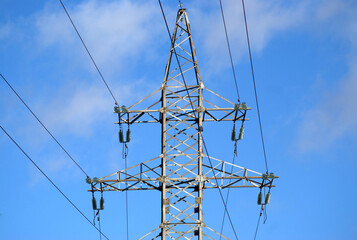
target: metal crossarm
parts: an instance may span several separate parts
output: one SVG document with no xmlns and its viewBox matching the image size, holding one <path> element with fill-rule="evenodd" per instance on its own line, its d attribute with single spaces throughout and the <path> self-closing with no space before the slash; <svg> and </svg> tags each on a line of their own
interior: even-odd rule
<svg viewBox="0 0 357 240">
<path fill-rule="evenodd" d="M 166 66 L 164 81 L 159 89 L 130 107 L 123 109 L 117 108 L 118 120 L 117 124 L 156 123 L 161 124 L 161 152 L 160 156 L 96 180 L 92 184 L 95 191 L 109 191 L 156 190 L 161 192 L 161 222 L 157 228 L 139 239 L 215 239 L 219 236 L 228 239 L 206 226 L 203 220 L 203 189 L 226 188 L 273 187 L 274 176 L 268 178 L 262 174 L 237 165 L 208 156 L 203 151 L 203 143 L 202 134 L 204 122 L 239 121 L 247 121 L 246 115 L 249 108 L 242 104 L 236 104 L 226 99 L 205 87 L 201 79 L 187 14 L 185 9 L 179 9 L 172 38 L 169 58 Z M 213 98 L 219 99 L 219 104 L 214 103 Z M 134 110 L 140 106 L 144 110 Z M 209 94 L 211 98 L 203 98 Z"/>
<path fill-rule="evenodd" d="M 122 170 L 98 180 L 104 185 L 101 189 L 98 183 L 94 183 L 95 190 L 100 191 L 116 191 L 139 190 L 156 190 L 161 191 L 160 182 L 165 182 L 170 183 L 165 187 L 168 189 L 177 189 L 177 187 L 189 189 L 197 189 L 196 183 L 200 181 L 204 184 L 203 189 L 222 188 L 246 188 L 255 187 L 260 188 L 269 186 L 274 187 L 276 186 L 272 184 L 275 178 L 279 177 L 274 175 L 274 178 L 264 179 L 263 174 L 223 161 L 210 157 L 213 163 L 213 168 L 209 165 L 207 156 L 204 156 L 204 161 L 202 164 L 203 169 L 203 174 L 201 177 L 193 171 L 188 170 L 187 166 L 194 165 L 189 162 L 179 165 L 181 164 L 175 162 L 171 164 L 186 169 L 186 173 L 178 177 L 174 170 L 165 177 L 160 174 L 162 166 L 160 162 L 162 158 L 158 157 L 153 159 L 136 165 L 127 169 Z M 193 176 L 188 178 L 187 176 L 190 172 Z M 219 180 L 217 185 L 215 179 Z M 152 167 L 151 166 L 152 164 L 158 164 Z M 170 177 L 175 174 L 177 177 Z"/>
<path fill-rule="evenodd" d="M 206 107 L 200 107 L 194 104 L 198 101 L 191 101 L 196 108 L 192 109 L 186 93 L 185 97 L 177 95 L 186 92 L 186 89 L 174 92 L 168 90 L 168 92 L 179 96 L 176 97 L 170 97 L 166 96 L 166 99 L 176 99 L 169 104 L 165 109 L 161 107 L 160 103 L 161 103 L 160 99 L 155 101 L 155 103 L 147 107 L 143 110 L 132 110 L 133 107 L 141 103 L 142 100 L 129 107 L 127 112 L 119 112 L 119 121 L 115 124 L 152 123 L 162 123 L 162 113 L 168 113 L 169 115 L 165 122 L 173 122 L 180 119 L 181 116 L 188 116 L 188 118 L 182 120 L 189 122 L 196 122 L 195 114 L 199 113 L 203 113 L 203 122 L 209 122 L 216 121 L 214 122 L 227 121 L 242 121 L 249 120 L 246 116 L 247 110 L 251 110 L 251 108 L 244 109 L 240 107 L 236 114 L 235 104 L 224 98 L 218 94 L 202 86 L 202 93 L 212 94 L 225 102 L 227 106 L 219 107 L 206 99 L 202 99 Z M 145 100 L 155 95 L 159 91 L 163 91 L 163 87 L 143 99 Z M 197 89 L 193 90 L 189 88 L 187 90 L 191 96 L 191 94 L 197 91 Z M 178 104 L 182 99 L 185 104 L 182 108 Z"/>
</svg>

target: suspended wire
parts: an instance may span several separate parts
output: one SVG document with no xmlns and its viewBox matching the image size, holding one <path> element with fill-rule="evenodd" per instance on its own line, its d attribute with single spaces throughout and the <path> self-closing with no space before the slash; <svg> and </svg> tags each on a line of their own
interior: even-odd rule
<svg viewBox="0 0 357 240">
<path fill-rule="evenodd" d="M 232 70 L 233 76 L 235 82 L 235 86 L 238 100 L 239 103 L 240 101 L 240 99 L 238 87 L 236 76 L 235 70 L 234 67 L 232 55 L 230 45 L 230 43 L 227 30 L 225 19 L 223 8 L 221 0 L 219 0 L 221 13 L 224 26 L 225 33 L 227 45 L 229 53 Z"/>
<path fill-rule="evenodd" d="M 264 141 L 262 126 L 261 122 L 261 118 L 260 114 L 259 105 L 256 87 L 255 77 L 253 63 L 251 51 L 250 41 L 248 27 L 245 7 L 244 0 L 242 0 L 242 5 L 244 17 L 245 26 L 247 42 L 248 46 L 250 61 L 251 70 L 253 83 L 255 96 L 256 103 L 257 109 L 258 118 L 259 122 L 260 132 L 263 150 L 265 163 L 266 167 L 266 171 L 268 174 L 268 166 L 266 153 Z"/>
<path fill-rule="evenodd" d="M 260 212 L 258 219 L 258 220 L 255 233 L 254 238 L 254 240 L 256 240 L 257 235 L 259 227 L 260 221 L 262 214 L 263 209 L 261 209 Z"/>
<path fill-rule="evenodd" d="M 224 198 L 221 190 L 219 186 L 218 179 L 216 177 L 215 171 L 212 164 L 211 159 L 209 155 L 205 141 L 203 137 L 202 132 L 200 132 L 201 137 L 202 139 L 203 145 L 207 155 L 210 164 L 211 170 L 212 168 L 212 173 L 216 182 L 217 186 L 217 188 L 219 191 L 220 196 L 226 213 L 233 231 L 236 239 L 238 240 L 238 237 L 234 226 L 228 210 L 226 202 L 225 203 Z"/>
<path fill-rule="evenodd" d="M 93 223 L 95 226 L 95 222 L 96 216 L 95 209 L 93 209 Z M 92 192 L 92 195 L 94 195 L 94 192 Z"/>
<path fill-rule="evenodd" d="M 10 84 L 1 73 L 0 75 L 1 77 L 14 93 L 18 98 L 25 106 L 36 119 L 40 124 L 47 132 L 52 138 L 66 154 L 77 166 L 87 177 L 89 177 L 88 175 L 83 169 L 74 159 L 67 151 L 59 142 L 54 136 L 42 122 L 31 109 L 20 96 Z"/>
<path fill-rule="evenodd" d="M 125 192 L 126 198 L 126 226 L 127 236 L 127 240 L 129 240 L 129 218 L 128 201 L 128 191 Z M 123 157 L 125 161 L 125 175 L 127 172 L 127 162 L 128 148 L 126 144 L 127 143 L 123 143 Z"/>
<path fill-rule="evenodd" d="M 254 89 L 257 108 L 258 117 L 259 121 L 260 131 L 265 163 L 266 167 L 266 171 L 268 174 L 268 166 L 265 147 L 262 127 L 260 113 L 259 108 L 259 104 L 257 94 L 255 78 L 253 63 L 250 44 L 249 34 L 247 21 L 245 7 L 244 0 L 242 0 L 242 4 L 244 16 L 246 34 L 249 53 L 251 69 Z M 228 35 L 225 21 L 223 8 L 221 0 L 219 0 L 221 13 L 222 14 L 222 18 L 224 25 L 225 33 L 231 61 L 233 74 L 234 74 L 235 83 L 238 96 L 239 100 L 239 96 L 235 74 L 230 47 Z M 258 230 L 261 216 L 263 210 L 261 210 L 259 216 L 255 234 L 254 239 L 255 240 L 257 235 Z M 225 215 L 225 211 L 224 214 L 221 227 L 221 233 L 222 235 L 224 225 Z M 226 204 L 228 203 L 229 195 L 229 190 L 231 189 L 228 189 L 226 197 Z M 267 216 L 266 212 L 266 208 L 264 208 L 264 217 L 265 215 L 264 223 L 265 223 Z M 235 158 L 235 153 L 233 159 L 233 165 Z M 264 190 L 264 197 L 265 195 L 265 188 Z"/>
<path fill-rule="evenodd" d="M 90 58 L 100 76 L 102 80 L 109 92 L 113 99 L 115 103 L 115 105 L 118 105 L 117 101 L 103 76 L 96 63 L 90 52 L 75 25 L 66 8 L 62 0 L 59 0 L 66 14 L 72 25 L 84 47 Z"/>
<path fill-rule="evenodd" d="M 224 211 L 224 213 L 221 226 L 220 234 L 221 236 L 223 234 L 224 222 L 225 224 L 226 211 Z M 229 196 L 230 192 L 230 188 L 228 188 L 227 191 L 225 202 L 226 205 L 228 205 Z M 233 155 L 233 156 L 232 164 L 236 163 L 235 162 L 236 154 L 236 150 Z M 231 172 L 233 172 L 233 165 L 231 167 Z M 232 179 L 231 180 L 230 178 L 229 183 L 231 183 Z M 220 240 L 222 237 L 220 236 Z"/>
<path fill-rule="evenodd" d="M 60 189 L 45 173 L 29 156 L 7 132 L 1 125 L 0 127 L 1 129 L 11 140 L 22 152 L 32 163 L 47 179 L 61 194 L 82 216 L 97 230 L 100 234 L 108 240 L 110 239 L 104 235 L 101 230 L 96 227 L 95 224 L 93 224 L 76 205 L 63 193 Z"/>
<path fill-rule="evenodd" d="M 101 232 L 101 222 L 100 211 L 98 211 L 98 219 L 97 217 L 99 225 L 99 229 Z M 102 239 L 101 233 L 99 236 L 100 236 L 100 240 Z"/>
<path fill-rule="evenodd" d="M 129 218 L 128 203 L 128 191 L 126 191 L 126 224 L 127 236 L 127 240 L 129 239 Z"/>
<path fill-rule="evenodd" d="M 263 224 L 265 224 L 267 220 L 268 216 L 267 215 L 267 206 L 269 205 L 265 205 L 264 210 L 264 219 Z M 265 199 L 265 195 L 264 193 L 264 197 Z M 264 190 L 265 192 L 265 189 Z"/>
</svg>

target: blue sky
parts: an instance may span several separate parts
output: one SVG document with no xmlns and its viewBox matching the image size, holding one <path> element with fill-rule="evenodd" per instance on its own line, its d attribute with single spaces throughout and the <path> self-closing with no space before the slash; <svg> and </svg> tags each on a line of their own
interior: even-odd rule
<svg viewBox="0 0 357 240">
<path fill-rule="evenodd" d="M 357 239 L 356 216 L 357 191 L 354 183 L 356 170 L 357 106 L 354 99 L 357 89 L 357 2 L 345 0 L 287 1 L 277 0 L 271 1 L 251 0 L 246 3 L 263 127 L 270 170 L 280 176 L 273 191 L 266 224 L 261 225 L 257 239 Z M 113 112 L 113 101 L 105 88 L 58 1 L 18 1 L 2 0 L 0 6 L 0 71 L 71 154 L 90 175 L 100 177 L 116 172 L 124 167 Z M 169 41 L 157 1 L 92 1 L 64 1 L 78 28 L 120 104 L 130 105 L 159 88 L 162 82 L 169 49 Z M 99 239 L 98 234 L 59 194 L 4 134 L 0 134 L 0 181 L 8 184 L 1 193 L 0 239 Z M 92 217 L 90 194 L 82 172 L 73 164 L 51 139 L 3 82 L 0 86 L 0 123 L 87 216 Z M 188 10 L 201 74 L 206 87 L 233 101 L 236 97 L 218 1 L 182 1 Z M 237 164 L 259 172 L 265 171 L 247 49 L 240 1 L 223 0 L 227 23 L 241 96 L 253 110 L 249 112 L 250 121 L 245 124 L 245 139 L 240 143 Z M 160 195 L 156 192 L 130 192 L 130 239 L 137 239 L 158 226 L 160 219 Z M 253 239 L 259 208 L 256 204 L 258 189 L 240 189 L 231 191 L 229 209 L 240 239 Z M 160 127 L 147 126 L 132 126 L 132 141 L 129 146 L 129 166 L 158 156 L 160 150 Z M 105 194 L 106 208 L 102 213 L 102 230 L 111 239 L 125 239 L 125 205 L 123 193 L 110 192 Z M 205 133 L 210 155 L 231 162 L 233 145 L 230 141 L 231 124 L 206 124 Z M 220 230 L 223 208 L 217 190 L 208 190 L 204 197 L 206 224 L 216 230 Z M 177 2 L 164 0 L 163 3 L 171 29 L 177 10 Z M 223 235 L 234 240 L 232 231 L 227 224 Z"/>
</svg>

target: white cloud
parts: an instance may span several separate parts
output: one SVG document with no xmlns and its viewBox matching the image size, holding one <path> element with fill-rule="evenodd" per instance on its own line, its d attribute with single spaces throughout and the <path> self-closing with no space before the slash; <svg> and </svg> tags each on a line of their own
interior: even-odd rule
<svg viewBox="0 0 357 240">
<path fill-rule="evenodd" d="M 70 13 L 89 48 L 100 66 L 105 66 L 110 69 L 114 69 L 120 66 L 128 66 L 132 59 L 142 60 L 142 56 L 155 59 L 156 51 L 167 43 L 167 36 L 164 28 L 161 14 L 155 1 L 105 1 L 93 0 L 68 7 Z M 288 3 L 282 0 L 271 1 L 255 0 L 246 1 L 246 8 L 253 52 L 260 52 L 279 34 L 299 29 L 314 31 L 339 37 L 350 42 L 351 46 L 357 46 L 357 29 L 356 4 L 351 1 L 325 0 L 312 1 L 292 1 Z M 101 121 L 108 109 L 108 105 L 112 105 L 105 88 L 98 89 L 94 86 L 71 88 L 67 86 L 68 91 L 58 92 L 55 99 L 46 104 L 45 119 L 53 127 L 59 130 L 63 129 L 73 133 L 83 135 L 90 134 L 94 124 Z M 223 26 L 218 4 L 201 0 L 187 5 L 193 30 L 201 44 L 198 52 L 204 53 L 206 65 L 215 66 L 207 69 L 218 71 L 229 66 L 227 51 Z M 53 46 L 62 46 L 64 52 L 72 52 L 72 49 L 83 51 L 71 25 L 61 8 L 56 5 L 55 9 L 51 5 L 36 15 L 36 24 L 38 31 L 38 41 L 46 47 Z M 235 61 L 240 60 L 243 54 L 247 54 L 247 50 L 241 5 L 239 1 L 227 0 L 223 1 L 227 25 Z M 326 126 L 331 124 L 326 106 L 323 101 L 309 112 L 313 117 L 311 121 L 303 123 L 301 127 L 307 131 L 301 133 L 301 139 L 306 139 L 310 132 L 315 132 L 314 137 L 322 136 Z M 121 103 L 131 102 L 130 96 L 137 98 L 147 94 L 151 88 L 136 90 L 144 81 L 120 85 Z M 337 103 L 342 103 L 349 94 L 348 90 L 355 88 L 354 81 L 355 71 L 351 70 L 349 77 L 338 84 Z M 354 119 L 355 108 L 351 107 L 343 113 L 352 115 L 350 119 Z M 175 11 L 171 8 L 167 8 L 167 18 L 173 19 Z M 309 149 L 310 144 L 300 144 L 301 149 Z M 210 5 L 214 10 L 206 11 L 205 4 Z M 339 125 L 352 126 L 350 122 L 344 122 Z M 339 137 L 339 133 L 333 133 L 335 139 Z M 357 64 L 351 64 L 352 70 Z M 172 30 L 172 22 L 168 23 Z M 346 132 L 343 129 L 337 132 Z M 325 96 L 321 99 L 329 98 Z"/>
<path fill-rule="evenodd" d="M 74 165 L 69 158 L 63 157 L 58 157 L 57 153 L 46 154 L 42 153 L 36 156 L 36 161 L 39 166 L 46 174 L 48 176 L 53 180 L 57 182 L 66 181 L 69 179 L 78 178 L 76 177 L 81 176 L 78 169 L 74 167 Z M 32 187 L 37 186 L 40 182 L 44 181 L 44 176 L 34 165 L 29 163 L 28 168 L 30 178 L 29 185 Z M 56 174 L 60 172 L 60 175 Z"/>
<path fill-rule="evenodd" d="M 108 65 L 112 68 L 125 67 L 128 60 L 142 57 L 151 59 L 154 53 L 153 49 L 161 38 L 159 38 L 162 21 L 160 17 L 153 9 L 157 8 L 153 1 L 131 1 L 127 0 L 119 1 L 105 1 L 93 0 L 83 2 L 73 7 L 67 6 L 69 12 L 75 24 L 83 39 L 97 63 L 102 66 Z M 42 45 L 46 47 L 54 45 L 62 46 L 68 55 L 76 49 L 80 48 L 81 53 L 85 51 L 82 47 L 76 34 L 62 8 L 57 8 L 49 7 L 37 15 L 36 25 L 39 33 L 38 39 Z"/>
<path fill-rule="evenodd" d="M 104 88 L 99 88 L 93 86 L 77 88 L 71 90 L 67 87 L 57 94 L 50 103 L 46 103 L 46 109 L 44 118 L 49 127 L 58 131 L 64 130 L 68 133 L 76 133 L 82 135 L 87 135 L 92 133 L 91 129 L 94 123 L 99 121 L 107 109 L 110 103 Z"/>
<path fill-rule="evenodd" d="M 316 151 L 327 148 L 340 139 L 347 137 L 357 137 L 357 105 L 355 99 L 357 88 L 357 60 L 351 66 L 351 71 L 347 77 L 338 83 L 336 87 L 324 94 L 320 101 L 316 107 L 304 113 L 304 119 L 298 129 L 299 133 L 297 143 L 301 152 Z"/>
<path fill-rule="evenodd" d="M 113 122 L 115 118 L 112 113 L 114 104 L 106 88 L 98 84 L 94 85 L 81 85 L 77 81 L 75 86 L 71 85 L 64 86 L 52 95 L 52 100 L 46 102 L 39 99 L 40 103 L 36 107 L 39 111 L 37 112 L 45 112 L 42 115 L 45 124 L 52 130 L 58 132 L 64 132 L 67 134 L 72 134 L 82 136 L 91 136 L 95 129 L 95 124 L 108 123 Z M 133 82 L 120 85 L 120 93 L 118 100 L 121 105 L 125 104 L 128 106 L 138 100 L 143 96 L 148 95 L 154 88 L 143 79 Z"/>
<path fill-rule="evenodd" d="M 10 34 L 11 29 L 11 25 L 8 23 L 9 24 L 0 25 L 0 39 L 8 37 Z"/>
<path fill-rule="evenodd" d="M 345 57 L 348 64 L 349 71 L 344 78 L 333 81 L 331 89 L 323 93 L 319 93 L 320 101 L 314 106 L 306 111 L 304 115 L 306 117 L 298 127 L 298 131 L 297 145 L 301 152 L 318 151 L 329 147 L 339 140 L 348 137 L 352 139 L 357 138 L 357 106 L 355 103 L 355 97 L 357 90 L 357 61 L 356 57 L 357 49 L 357 14 L 357 4 L 350 1 L 343 1 L 330 0 L 320 2 L 321 4 L 316 9 L 314 17 L 317 32 L 346 42 L 351 52 Z"/>
<path fill-rule="evenodd" d="M 357 2 L 345 0 L 346 1 L 332 0 L 327 0 L 323 1 L 319 1 L 319 3 L 316 7 L 316 11 L 314 12 L 312 25 L 314 25 L 316 31 L 320 33 L 330 33 L 334 38 L 338 38 L 346 40 L 350 43 L 352 47 L 356 49 L 357 45 Z"/>
<path fill-rule="evenodd" d="M 71 16 L 93 56 L 100 66 L 105 67 L 107 71 L 120 67 L 125 67 L 127 63 L 134 59 L 139 60 L 145 59 L 154 60 L 159 57 L 163 46 L 169 46 L 167 34 L 163 25 L 163 20 L 157 2 L 153 1 L 138 2 L 126 0 L 122 1 L 105 2 L 97 0 L 94 0 L 67 8 Z M 246 5 L 252 48 L 254 52 L 261 52 L 277 34 L 293 28 L 306 21 L 307 1 L 297 2 L 287 5 L 281 0 L 272 2 L 260 0 L 249 0 Z M 204 53 L 205 61 L 209 61 L 209 66 L 214 66 L 215 71 L 219 71 L 223 68 L 229 66 L 225 36 L 218 1 L 214 4 L 203 1 L 199 1 L 187 4 L 189 16 L 193 28 L 194 40 L 197 45 L 198 39 L 202 39 L 199 52 Z M 68 49 L 78 49 L 79 41 L 62 9 L 49 7 L 37 16 L 37 26 L 39 33 L 38 38 L 43 46 L 61 45 L 68 55 Z M 240 1 L 228 0 L 223 1 L 227 25 L 234 59 L 239 61 L 243 55 L 247 53 L 247 49 L 241 4 Z M 176 13 L 176 4 L 175 9 L 167 4 L 164 6 L 169 26 L 173 31 L 173 23 Z M 215 10 L 207 12 L 205 7 L 208 3 Z M 80 45 L 80 51 L 84 51 Z"/>
<path fill-rule="evenodd" d="M 251 44 L 253 52 L 261 52 L 273 38 L 278 34 L 294 28 L 300 25 L 305 21 L 307 5 L 305 2 L 298 2 L 287 5 L 284 4 L 284 1 L 275 1 L 251 0 L 246 2 L 246 10 Z M 191 10 L 193 19 L 192 24 L 195 30 L 199 35 L 202 40 L 204 51 L 208 53 L 207 56 L 211 66 L 218 71 L 223 67 L 228 67 L 228 53 L 224 30 L 221 13 L 219 10 L 219 5 L 213 6 L 217 11 L 206 12 L 202 11 L 202 6 L 206 3 L 201 3 Z M 235 61 L 240 60 L 242 56 L 247 54 L 247 43 L 241 1 L 228 0 L 222 1 L 223 5 L 230 43 L 233 53 L 233 57 Z"/>
</svg>

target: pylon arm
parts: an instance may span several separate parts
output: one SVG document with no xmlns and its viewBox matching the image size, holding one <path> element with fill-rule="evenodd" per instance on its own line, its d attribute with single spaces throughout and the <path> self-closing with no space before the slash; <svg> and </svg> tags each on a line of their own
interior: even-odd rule
<svg viewBox="0 0 357 240">
<path fill-rule="evenodd" d="M 199 107 L 197 104 L 197 99 L 192 99 L 196 97 L 194 95 L 198 90 L 200 85 L 195 85 L 193 86 L 187 86 L 187 88 L 182 87 L 171 91 L 169 88 L 174 86 L 166 86 L 166 90 L 170 92 L 172 96 L 171 98 L 177 98 L 173 103 L 165 107 L 160 107 L 161 100 L 158 100 L 142 110 L 132 110 L 133 107 L 157 93 L 157 92 L 162 91 L 162 87 L 150 95 L 131 106 L 123 112 L 124 111 L 118 112 L 118 122 L 114 122 L 117 124 L 149 123 L 162 123 L 162 115 L 166 113 L 167 117 L 166 122 L 176 122 L 183 119 L 187 122 L 196 122 L 197 120 L 196 116 L 200 113 L 203 113 L 203 122 L 238 121 L 243 121 L 247 120 L 246 115 L 247 110 L 251 110 L 251 108 L 241 106 L 226 99 L 214 92 L 206 88 L 203 89 L 217 97 L 226 105 L 229 107 L 220 107 L 205 99 L 203 101 L 206 107 Z M 188 91 L 191 97 L 191 102 L 187 95 L 185 96 L 179 96 L 178 93 Z M 176 103 L 182 100 L 186 103 L 183 106 Z M 170 98 L 168 95 L 167 98 Z"/>
<path fill-rule="evenodd" d="M 166 183 L 166 189 L 179 189 L 177 188 L 191 189 L 195 190 L 197 187 L 199 182 L 203 182 L 203 189 L 222 188 L 248 188 L 255 187 L 259 188 L 268 187 L 276 187 L 273 184 L 273 180 L 279 176 L 267 177 L 263 174 L 211 157 L 203 156 L 203 175 L 196 175 L 193 177 L 187 177 L 179 174 L 180 170 L 189 168 L 191 164 L 181 164 L 172 161 L 172 164 L 177 166 L 177 170 L 168 174 L 167 176 L 161 176 L 161 156 L 158 157 L 117 172 L 108 176 L 101 178 L 96 182 L 93 181 L 94 191 L 117 191 L 140 190 L 157 190 L 161 191 L 161 183 Z M 213 166 L 209 163 L 210 159 Z"/>
<path fill-rule="evenodd" d="M 162 228 L 158 227 L 156 228 L 150 232 L 146 234 L 137 240 L 149 239 L 153 240 L 158 238 L 161 237 L 161 229 Z M 212 237 L 215 237 L 220 236 L 218 237 L 228 240 L 230 239 L 226 237 L 216 231 L 215 231 L 209 227 L 208 226 L 204 226 L 203 228 L 209 230 L 215 236 L 213 236 L 210 234 L 203 233 L 204 236 L 208 239 L 215 239 Z"/>
<path fill-rule="evenodd" d="M 236 110 L 233 108 L 208 108 L 198 109 L 194 110 L 186 108 L 188 109 L 170 109 L 165 111 L 171 116 L 167 118 L 166 122 L 177 122 L 178 117 L 187 116 L 186 122 L 196 122 L 195 114 L 201 111 L 203 112 L 203 122 L 209 122 L 232 121 L 241 121 L 250 120 L 245 117 L 246 115 L 246 111 L 252 109 L 248 107 L 245 111 L 241 109 L 237 111 L 237 114 L 235 114 Z M 114 123 L 117 124 L 150 123 L 161 123 L 162 119 L 161 114 L 166 110 L 160 109 L 156 110 L 138 110 L 130 111 L 130 110 L 126 113 L 120 113 L 120 121 Z M 180 116 L 176 116 L 178 112 Z"/>
</svg>

